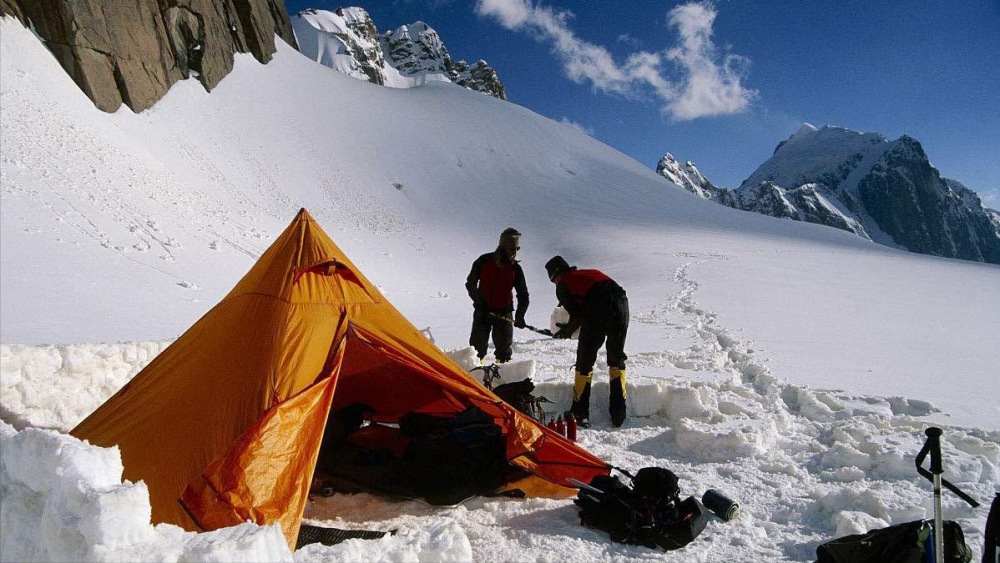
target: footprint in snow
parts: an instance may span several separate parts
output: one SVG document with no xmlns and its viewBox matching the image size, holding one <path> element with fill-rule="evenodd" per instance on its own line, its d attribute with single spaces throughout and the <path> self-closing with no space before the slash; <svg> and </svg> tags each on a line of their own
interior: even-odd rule
<svg viewBox="0 0 1000 563">
<path fill-rule="evenodd" d="M 200 288 L 195 283 L 184 280 L 181 281 L 176 284 L 187 289 L 197 290 Z"/>
</svg>

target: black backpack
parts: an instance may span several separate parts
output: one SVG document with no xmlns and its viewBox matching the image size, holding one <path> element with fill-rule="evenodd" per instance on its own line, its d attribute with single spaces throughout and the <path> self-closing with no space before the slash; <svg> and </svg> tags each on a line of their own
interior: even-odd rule
<svg viewBox="0 0 1000 563">
<path fill-rule="evenodd" d="M 708 522 L 707 511 L 694 496 L 681 501 L 679 495 L 678 479 L 672 471 L 663 468 L 649 467 L 640 470 L 632 480 L 632 488 L 622 482 L 618 477 L 600 476 L 593 479 L 590 485 L 601 493 L 581 488 L 575 503 L 580 507 L 580 518 L 583 525 L 608 532 L 613 542 L 640 545 L 671 550 L 683 547 L 695 539 L 704 529 Z"/>
<path fill-rule="evenodd" d="M 539 422 L 544 423 L 546 414 L 542 405 L 553 402 L 542 396 L 536 397 L 532 394 L 535 387 L 531 379 L 527 378 L 522 381 L 504 384 L 496 387 L 492 390 L 498 397 L 522 413 L 527 415 Z"/>
<path fill-rule="evenodd" d="M 506 458 L 506 438 L 492 418 L 476 407 L 472 407 L 452 418 L 444 418 L 414 413 L 404 416 L 400 421 L 401 432 L 412 439 L 405 449 L 397 469 L 397 477 L 407 480 L 413 484 L 416 494 L 434 505 L 450 505 L 473 496 L 492 493 L 503 484 L 511 470 Z"/>
<path fill-rule="evenodd" d="M 928 520 L 909 522 L 871 531 L 867 533 L 842 537 L 820 545 L 817 549 L 817 563 L 926 563 L 928 550 L 933 551 L 933 546 L 929 544 L 928 538 L 931 533 L 931 525 Z M 959 525 L 953 521 L 944 521 L 944 543 L 945 559 L 943 563 L 970 563 L 972 558 L 972 552 L 965 542 L 964 535 Z"/>
<path fill-rule="evenodd" d="M 527 378 L 521 381 L 504 384 L 494 387 L 493 382 L 501 379 L 500 366 L 496 364 L 485 366 L 479 366 L 470 371 L 483 371 L 483 385 L 505 402 L 524 414 L 541 423 L 545 423 L 546 414 L 542 405 L 551 401 L 544 397 L 536 397 L 532 395 L 535 387 L 531 379 Z"/>
</svg>

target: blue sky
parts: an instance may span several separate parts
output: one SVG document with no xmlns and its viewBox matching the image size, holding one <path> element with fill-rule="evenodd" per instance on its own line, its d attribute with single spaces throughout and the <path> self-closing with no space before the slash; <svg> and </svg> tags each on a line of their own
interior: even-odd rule
<svg viewBox="0 0 1000 563">
<path fill-rule="evenodd" d="M 774 147 L 805 122 L 878 132 L 893 140 L 906 132 L 921 142 L 931 161 L 942 173 L 979 192 L 989 207 L 1000 208 L 1000 0 L 837 0 L 720 1 L 712 3 L 588 0 L 396 0 L 364 4 L 380 32 L 420 19 L 436 29 L 455 59 L 485 59 L 496 69 L 511 101 L 554 119 L 574 122 L 590 134 L 652 168 L 665 151 L 682 160 L 693 160 L 711 181 L 734 188 L 773 153 Z M 320 0 L 285 0 L 290 14 L 311 7 L 332 10 L 345 4 Z"/>
</svg>

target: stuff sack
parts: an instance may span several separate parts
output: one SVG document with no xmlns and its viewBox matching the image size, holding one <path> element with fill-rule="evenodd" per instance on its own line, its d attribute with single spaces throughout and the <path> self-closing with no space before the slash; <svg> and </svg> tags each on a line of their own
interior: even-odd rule
<svg viewBox="0 0 1000 563">
<path fill-rule="evenodd" d="M 909 522 L 871 531 L 865 534 L 847 536 L 833 540 L 821 545 L 817 549 L 817 563 L 925 563 L 933 550 L 933 543 L 931 539 L 931 525 L 928 520 Z M 964 535 L 959 525 L 953 521 L 944 521 L 944 563 L 969 563 L 972 558 L 972 552 L 965 542 Z"/>
<path fill-rule="evenodd" d="M 630 487 L 613 476 L 597 476 L 589 484 L 602 493 L 581 489 L 575 502 L 580 508 L 581 524 L 608 532 L 613 542 L 640 545 L 667 550 L 679 549 L 691 542 L 705 529 L 708 520 L 707 511 L 694 496 L 680 501 L 677 476 L 667 469 L 651 467 L 640 470 L 632 481 L 634 486 Z"/>
<path fill-rule="evenodd" d="M 408 480 L 413 484 L 416 494 L 431 504 L 450 505 L 476 495 L 492 493 L 505 483 L 511 468 L 506 459 L 506 440 L 500 428 L 492 418 L 476 407 L 472 407 L 450 419 L 414 414 L 405 416 L 400 421 L 400 428 L 411 440 L 405 448 L 396 473 L 397 478 Z"/>
</svg>

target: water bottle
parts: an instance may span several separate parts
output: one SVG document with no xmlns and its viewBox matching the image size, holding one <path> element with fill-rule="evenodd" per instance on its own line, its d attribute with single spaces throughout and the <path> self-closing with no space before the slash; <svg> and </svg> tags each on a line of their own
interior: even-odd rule
<svg viewBox="0 0 1000 563">
<path fill-rule="evenodd" d="M 577 442 L 577 437 L 578 425 L 575 416 L 572 414 L 568 414 L 566 418 L 566 428 L 567 432 L 566 435 L 569 440 L 573 442 Z"/>
<path fill-rule="evenodd" d="M 714 489 L 709 489 L 704 494 L 702 500 L 702 504 L 725 521 L 730 521 L 738 517 L 740 509 L 738 503 L 728 497 L 719 491 Z"/>
</svg>

